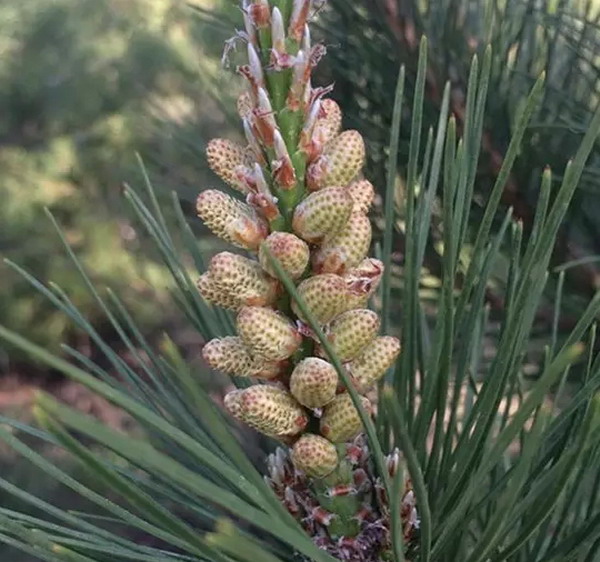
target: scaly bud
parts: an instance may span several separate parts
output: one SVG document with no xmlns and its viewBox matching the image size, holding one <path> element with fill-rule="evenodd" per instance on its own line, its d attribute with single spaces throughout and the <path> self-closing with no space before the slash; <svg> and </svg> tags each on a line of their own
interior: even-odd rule
<svg viewBox="0 0 600 562">
<path fill-rule="evenodd" d="M 286 47 L 285 43 L 286 39 L 283 18 L 281 12 L 278 7 L 274 7 L 272 13 L 272 20 L 271 24 L 272 34 L 272 48 L 281 55 L 286 54 Z"/>
<path fill-rule="evenodd" d="M 259 260 L 261 265 L 265 271 L 276 278 L 276 271 L 272 268 L 264 247 L 269 250 L 272 256 L 277 259 L 284 270 L 292 279 L 296 279 L 300 277 L 307 267 L 310 255 L 310 251 L 308 245 L 302 240 L 293 234 L 284 232 L 273 232 L 267 238 L 259 250 Z"/>
<path fill-rule="evenodd" d="M 368 213 L 374 200 L 375 192 L 374 186 L 367 180 L 357 180 L 349 185 L 347 189 L 351 196 L 354 202 L 353 212 L 360 212 L 366 214 Z"/>
<path fill-rule="evenodd" d="M 312 434 L 303 434 L 295 444 L 291 453 L 291 458 L 295 468 L 302 471 L 312 478 L 323 478 L 327 476 L 336 469 L 338 462 L 338 457 L 336 447 L 329 441 L 320 436 Z"/>
<path fill-rule="evenodd" d="M 253 102 L 257 101 L 259 89 L 264 87 L 265 85 L 264 75 L 260 61 L 254 45 L 257 41 L 250 40 L 247 47 L 248 51 L 248 57 L 249 63 L 238 67 L 237 71 L 248 80 L 250 87 L 250 92 Z"/>
<path fill-rule="evenodd" d="M 265 83 L 264 75 L 261 62 L 257 52 L 253 44 L 249 42 L 248 47 L 248 57 L 250 74 L 253 78 L 252 82 L 256 87 L 258 89 L 263 88 Z"/>
<path fill-rule="evenodd" d="M 239 300 L 235 294 L 223 293 L 213 280 L 209 273 L 203 273 L 197 281 L 197 287 L 202 297 L 208 302 L 216 306 L 236 311 L 240 309 L 244 304 Z"/>
<path fill-rule="evenodd" d="M 277 124 L 275 119 L 273 109 L 268 94 L 264 88 L 259 88 L 257 96 L 258 98 L 258 105 L 254 112 L 254 127 L 258 136 L 267 147 L 272 147 L 274 143 L 274 137 L 277 130 Z"/>
<path fill-rule="evenodd" d="M 362 430 L 362 422 L 349 394 L 345 393 L 339 395 L 330 403 L 325 408 L 320 423 L 320 428 L 321 434 L 333 443 L 340 443 L 348 441 L 357 435 Z M 366 397 L 361 397 L 363 407 L 368 411 L 372 409 L 369 401 Z"/>
<path fill-rule="evenodd" d="M 251 172 L 252 161 L 246 148 L 232 141 L 216 138 L 210 141 L 207 147 L 206 153 L 209 166 L 221 179 L 235 189 L 243 193 L 248 193 L 248 185 L 242 180 L 243 175 Z"/>
<path fill-rule="evenodd" d="M 305 25 L 304 30 L 302 41 L 301 50 L 303 50 L 305 54 L 306 53 L 310 53 L 312 50 L 311 33 L 308 25 Z"/>
<path fill-rule="evenodd" d="M 310 277 L 300 283 L 297 288 L 299 294 L 318 323 L 322 325 L 329 323 L 332 319 L 336 317 L 345 306 L 346 294 L 346 285 L 343 278 L 339 276 L 331 274 L 324 274 Z M 306 323 L 306 321 L 295 300 L 292 304 L 292 309 L 299 319 Z"/>
<path fill-rule="evenodd" d="M 253 105 L 251 96 L 249 92 L 245 91 L 238 97 L 237 102 L 237 110 L 240 117 L 244 120 L 250 117 L 253 109 Z"/>
<path fill-rule="evenodd" d="M 290 391 L 299 403 L 308 408 L 321 408 L 333 400 L 335 397 L 338 384 L 338 376 L 334 366 L 322 359 L 315 357 L 307 357 L 297 364 L 292 373 L 290 380 Z"/>
<path fill-rule="evenodd" d="M 203 359 L 214 369 L 230 375 L 241 377 L 254 377 L 266 379 L 271 379 L 277 377 L 282 371 L 284 364 L 280 362 L 269 362 L 253 358 L 239 337 L 229 336 L 221 339 L 217 338 L 212 340 L 205 344 L 202 350 Z"/>
<path fill-rule="evenodd" d="M 308 422 L 308 417 L 305 411 L 291 395 L 286 391 L 270 385 L 255 385 L 243 390 L 239 399 L 241 407 L 241 420 L 262 433 L 271 436 L 292 436 L 301 432 L 306 426 Z"/>
<path fill-rule="evenodd" d="M 276 161 L 272 162 L 273 176 L 278 185 L 283 189 L 286 190 L 293 188 L 296 183 L 296 177 L 295 170 L 288 152 L 284 139 L 278 129 L 275 129 L 273 139 L 275 152 L 277 159 Z"/>
<path fill-rule="evenodd" d="M 287 359 L 298 349 L 302 342 L 302 337 L 291 322 L 283 314 L 267 308 L 257 307 L 243 307 L 239 313 L 237 319 L 237 330 L 239 335 L 252 354 L 271 361 L 281 361 Z"/>
<path fill-rule="evenodd" d="M 372 233 L 371 223 L 368 217 L 362 213 L 352 213 L 343 228 L 335 234 L 326 237 L 318 251 L 313 254 L 313 267 L 315 272 L 342 274 L 360 263 L 366 256 L 370 248 Z"/>
<path fill-rule="evenodd" d="M 327 332 L 327 337 L 339 359 L 344 362 L 349 361 L 360 354 L 375 338 L 380 327 L 380 321 L 378 315 L 373 311 L 366 309 L 359 309 L 345 312 L 337 317 L 331 324 Z"/>
<path fill-rule="evenodd" d="M 247 202 L 260 212 L 267 220 L 272 221 L 280 216 L 280 212 L 277 204 L 277 200 L 271 193 L 266 181 L 264 174 L 260 165 L 255 163 L 254 168 L 252 192 L 247 195 Z"/>
<path fill-rule="evenodd" d="M 327 235 L 333 235 L 342 229 L 348 220 L 353 206 L 353 202 L 351 197 L 344 188 L 331 187 L 309 195 L 295 208 L 293 219 L 293 229 L 296 234 L 306 241 L 312 243 L 318 242 Z"/>
<path fill-rule="evenodd" d="M 254 46 L 258 46 L 257 30 L 248 11 L 245 7 L 246 1 L 243 8 L 243 14 L 244 26 L 248 42 L 253 44 Z"/>
<path fill-rule="evenodd" d="M 348 270 L 343 276 L 346 282 L 348 291 L 346 306 L 347 310 L 351 310 L 359 308 L 365 308 L 370 297 L 374 294 L 380 283 L 385 269 L 382 261 L 372 258 L 366 258 L 354 268 Z"/>
<path fill-rule="evenodd" d="M 303 106 L 305 110 L 305 114 L 311 106 L 313 101 L 313 93 L 312 82 L 310 78 L 311 77 L 309 77 L 304 93 Z"/>
<path fill-rule="evenodd" d="M 342 133 L 332 141 L 325 152 L 314 162 L 310 166 L 307 171 L 307 181 L 309 189 L 314 191 L 333 185 L 345 186 L 356 177 L 364 165 L 365 157 L 365 145 L 362 136 L 356 130 L 350 130 Z"/>
<path fill-rule="evenodd" d="M 314 132 L 321 109 L 322 100 L 316 99 L 313 104 L 307 107 L 307 115 L 300 135 L 299 148 L 307 156 L 307 162 L 312 162 L 320 153 L 323 146 L 315 141 Z"/>
<path fill-rule="evenodd" d="M 254 121 L 253 114 L 249 114 L 251 115 L 243 119 L 243 125 L 245 136 L 247 140 L 253 156 L 256 161 L 260 164 L 265 164 L 266 162 L 263 152 L 258 139 L 253 128 L 252 123 Z M 253 111 L 252 109 L 249 111 Z"/>
<path fill-rule="evenodd" d="M 304 100 L 304 96 L 310 77 L 311 70 L 307 53 L 301 50 L 298 53 L 295 58 L 293 76 L 292 82 L 287 99 L 287 108 L 291 111 L 297 111 L 301 109 Z"/>
<path fill-rule="evenodd" d="M 356 387 L 359 392 L 364 392 L 370 388 L 376 381 L 380 379 L 393 364 L 400 352 L 400 342 L 397 338 L 389 336 L 383 336 L 375 339 L 363 350 L 361 354 L 346 366 L 353 379 Z"/>
<path fill-rule="evenodd" d="M 316 67 L 324 56 L 325 56 L 327 52 L 327 47 L 321 43 L 314 46 L 310 51 L 309 59 L 309 63 L 312 68 Z"/>
<path fill-rule="evenodd" d="M 266 306 L 274 303 L 278 296 L 280 287 L 279 282 L 264 273 L 258 262 L 230 252 L 222 252 L 217 254 L 210 260 L 209 273 L 214 282 L 222 293 L 232 295 L 239 299 L 243 304 L 250 306 Z"/>
<path fill-rule="evenodd" d="M 215 234 L 233 245 L 250 250 L 257 250 L 260 244 L 268 234 L 268 225 L 251 207 L 217 190 L 206 190 L 198 196 L 196 205 L 197 213 L 207 227 Z"/>
<path fill-rule="evenodd" d="M 293 8 L 289 26 L 288 34 L 290 38 L 299 43 L 302 39 L 303 32 L 307 21 L 309 12 L 312 2 L 311 0 L 294 0 Z"/>
</svg>

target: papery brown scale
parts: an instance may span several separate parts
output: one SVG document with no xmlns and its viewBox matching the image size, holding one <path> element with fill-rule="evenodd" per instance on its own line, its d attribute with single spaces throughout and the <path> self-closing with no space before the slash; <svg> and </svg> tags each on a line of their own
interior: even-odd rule
<svg viewBox="0 0 600 562">
<path fill-rule="evenodd" d="M 348 294 L 346 304 L 346 310 L 365 308 L 369 299 L 376 291 L 382 279 L 384 268 L 383 262 L 373 258 L 366 258 L 354 268 L 349 269 L 343 276 L 347 286 Z"/>
<path fill-rule="evenodd" d="M 262 166 L 266 165 L 266 160 L 254 127 L 254 114 L 251 112 L 249 117 L 243 119 L 243 126 L 245 135 L 249 145 L 249 149 L 255 162 Z"/>
<path fill-rule="evenodd" d="M 300 43 L 302 39 L 310 8 L 312 3 L 311 0 L 294 0 L 294 3 L 288 31 L 288 36 L 296 42 Z"/>
<path fill-rule="evenodd" d="M 282 189 L 287 190 L 293 188 L 296 184 L 296 173 L 284 141 L 279 131 L 275 129 L 273 138 L 275 151 L 277 158 L 272 164 L 273 176 L 276 182 Z"/>
<path fill-rule="evenodd" d="M 236 71 L 247 80 L 250 86 L 251 97 L 256 101 L 258 94 L 258 90 L 263 86 L 262 82 L 255 77 L 251 70 L 250 65 L 241 65 L 237 67 Z"/>
<path fill-rule="evenodd" d="M 257 28 L 262 29 L 270 26 L 271 22 L 271 14 L 268 0 L 254 0 L 246 9 L 252 22 Z"/>
<path fill-rule="evenodd" d="M 327 47 L 323 44 L 317 44 L 310 50 L 309 57 L 309 65 L 311 68 L 315 68 L 327 53 Z"/>
<path fill-rule="evenodd" d="M 267 220 L 271 221 L 280 217 L 280 212 L 278 207 L 276 198 L 272 194 L 268 184 L 267 184 L 263 170 L 259 164 L 255 162 L 253 175 L 254 181 L 254 191 L 247 196 L 247 202 L 259 211 Z"/>
<path fill-rule="evenodd" d="M 311 73 L 311 68 L 305 52 L 299 51 L 295 58 L 294 66 L 294 70 L 292 82 L 288 95 L 286 104 L 289 111 L 299 111 L 302 107 L 304 99 L 304 94 L 309 82 Z"/>
<path fill-rule="evenodd" d="M 256 137 L 267 147 L 273 147 L 274 143 L 274 136 L 276 129 L 276 122 L 272 112 L 262 110 L 257 108 L 253 111 L 252 129 Z"/>
<path fill-rule="evenodd" d="M 270 55 L 270 59 L 269 70 L 273 71 L 278 72 L 289 69 L 294 67 L 297 58 L 290 54 L 273 49 Z"/>
</svg>

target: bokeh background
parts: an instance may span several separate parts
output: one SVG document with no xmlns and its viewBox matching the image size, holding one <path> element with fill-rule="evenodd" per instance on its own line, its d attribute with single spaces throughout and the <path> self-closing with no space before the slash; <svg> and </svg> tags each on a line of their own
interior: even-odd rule
<svg viewBox="0 0 600 562">
<path fill-rule="evenodd" d="M 0 253 L 46 283 L 58 282 L 106 341 L 118 348 L 118 341 L 68 258 L 46 210 L 60 223 L 67 240 L 99 286 L 110 286 L 123 298 L 150 339 L 168 331 L 196 362 L 200 341 L 169 297 L 170 276 L 133 220 L 121 193 L 124 184 L 142 185 L 147 172 L 169 217 L 174 191 L 201 244 L 211 244 L 192 216 L 196 192 L 219 182 L 205 166 L 203 148 L 211 137 L 241 138 L 233 111 L 235 96 L 243 87 L 234 73 L 235 52 L 229 69 L 222 66 L 223 43 L 241 23 L 237 0 L 1 0 L 0 11 Z M 556 171 L 555 182 L 578 144 L 600 93 L 600 3 L 596 0 L 355 0 L 330 0 L 318 15 L 319 30 L 331 54 L 319 70 L 321 84 L 336 83 L 335 97 L 345 110 L 345 127 L 361 129 L 369 145 L 368 175 L 381 190 L 385 183 L 385 161 L 396 75 L 400 64 L 406 64 L 410 100 L 416 66 L 419 37 L 425 33 L 430 40 L 425 121 L 434 124 L 445 80 L 452 80 L 452 111 L 462 126 L 470 61 L 476 53 L 481 58 L 488 43 L 493 49 L 491 84 L 474 205 L 478 209 L 496 178 L 516 116 L 529 89 L 539 74 L 546 71 L 548 87 L 504 194 L 503 205 L 512 207 L 527 231 L 535 211 L 540 172 L 547 163 Z M 561 329 L 567 329 L 576 321 L 581 305 L 600 285 L 596 256 L 600 253 L 600 149 L 596 148 L 557 244 L 554 266 L 568 265 Z M 97 354 L 93 344 L 79 333 L 8 264 L 0 263 L 0 322 L 58 353 L 65 342 L 93 360 Z M 127 420 L 107 404 L 11 350 L 0 350 L 0 415 L 28 420 L 36 389 L 43 388 L 117 426 L 127 428 Z M 54 500 L 68 503 L 71 498 L 55 498 L 49 485 L 0 448 L 0 472 L 13 474 L 13 482 Z M 549 332 L 554 315 L 553 292 L 558 276 L 551 276 L 546 306 L 540 310 L 536 330 L 542 340 Z M 434 229 L 423 290 L 435 300 L 438 265 Z M 499 262 L 496 286 L 490 287 L 488 298 L 492 314 L 501 312 L 503 267 Z M 405 162 L 410 115 L 405 113 L 400 163 Z M 30 560 L 0 546 L 0 560 L 21 561 Z M 398 221 L 397 264 L 402 262 L 402 221 Z M 373 219 L 382 223 L 377 208 Z M 0 503 L 8 502 L 0 490 Z"/>
</svg>

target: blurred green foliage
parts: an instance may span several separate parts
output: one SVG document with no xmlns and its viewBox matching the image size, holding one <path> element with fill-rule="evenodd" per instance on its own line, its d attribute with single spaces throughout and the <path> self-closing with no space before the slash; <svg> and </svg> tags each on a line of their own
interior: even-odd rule
<svg viewBox="0 0 600 562">
<path fill-rule="evenodd" d="M 144 246 L 127 214 L 121 194 L 123 182 L 140 183 L 142 179 L 136 153 L 140 153 L 161 193 L 177 190 L 183 200 L 192 201 L 200 186 L 215 179 L 206 172 L 202 150 L 206 140 L 227 127 L 228 117 L 219 104 L 230 99 L 220 93 L 231 76 L 221 71 L 219 63 L 222 45 L 217 26 L 204 24 L 186 4 L 178 0 L 6 0 L 0 4 L 0 195 L 0 255 L 16 262 L 41 278 L 67 287 L 71 298 L 94 322 L 98 313 L 75 271 L 69 266 L 43 209 L 47 206 L 66 230 L 69 242 L 99 282 L 114 286 L 123 297 L 135 300 L 148 322 L 161 321 L 155 306 L 167 281 L 160 267 L 144 254 Z M 52 311 L 19 276 L 2 263 L 0 267 L 0 321 L 51 347 L 68 338 L 68 327 L 63 316 Z M 213 10 L 219 1 L 205 0 L 198 3 Z"/>
</svg>

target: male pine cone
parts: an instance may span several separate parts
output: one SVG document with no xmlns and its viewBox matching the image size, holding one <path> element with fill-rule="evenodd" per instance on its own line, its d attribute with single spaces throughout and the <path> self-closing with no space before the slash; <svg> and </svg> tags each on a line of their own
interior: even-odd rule
<svg viewBox="0 0 600 562">
<path fill-rule="evenodd" d="M 197 215 L 214 234 L 250 255 L 221 252 L 212 258 L 208 271 L 198 280 L 198 289 L 207 303 L 235 311 L 237 335 L 214 339 L 205 345 L 202 355 L 211 367 L 232 376 L 259 379 L 261 383 L 228 393 L 224 400 L 228 413 L 245 424 L 292 447 L 284 455 L 293 466 L 299 482 L 321 483 L 314 489 L 307 483 L 282 491 L 282 500 L 295 516 L 300 513 L 292 500 L 299 493 L 303 504 L 315 506 L 301 521 L 316 534 L 316 525 L 322 525 L 328 541 L 321 546 L 333 553 L 339 536 L 353 542 L 363 561 L 375 561 L 388 546 L 389 533 L 383 531 L 377 541 L 365 534 L 367 526 L 378 520 L 388 530 L 385 511 L 370 494 L 378 482 L 367 488 L 360 483 L 370 470 L 365 447 L 358 454 L 349 442 L 362 432 L 361 418 L 332 364 L 328 361 L 297 301 L 285 292 L 277 271 L 281 271 L 295 283 L 298 294 L 320 327 L 360 393 L 366 393 L 395 361 L 401 346 L 396 338 L 378 335 L 380 324 L 378 316 L 367 304 L 378 287 L 384 264 L 367 256 L 371 242 L 371 224 L 368 215 L 374 196 L 374 186 L 360 175 L 365 161 L 365 142 L 357 130 L 341 132 L 342 112 L 334 100 L 324 98 L 329 89 L 312 87 L 311 72 L 325 51 L 324 45 L 312 45 L 307 23 L 313 11 L 312 0 L 296 0 L 285 19 L 277 0 L 244 0 L 242 6 L 246 29 L 248 63 L 237 68 L 247 81 L 249 89 L 237 100 L 247 146 L 216 138 L 206 148 L 210 167 L 235 193 L 229 194 L 213 189 L 202 191 L 197 200 Z M 362 406 L 370 413 L 370 401 L 361 395 Z M 350 498 L 331 501 L 336 495 L 351 494 Z M 276 491 L 281 483 L 271 480 Z"/>
</svg>

